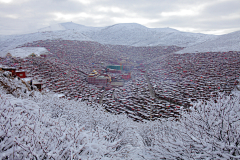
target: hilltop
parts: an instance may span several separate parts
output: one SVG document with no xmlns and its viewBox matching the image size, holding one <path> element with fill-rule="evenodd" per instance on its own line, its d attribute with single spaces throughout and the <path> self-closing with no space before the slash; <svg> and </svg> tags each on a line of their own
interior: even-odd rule
<svg viewBox="0 0 240 160">
<path fill-rule="evenodd" d="M 240 31 L 235 32 L 223 35 L 215 35 L 196 33 L 186 32 L 182 32 L 175 29 L 169 28 L 148 28 L 142 25 L 135 23 L 127 23 L 117 24 L 109 26 L 103 27 L 91 27 L 78 24 L 70 22 L 56 24 L 48 27 L 42 28 L 35 32 L 35 33 L 19 35 L 11 35 L 7 36 L 0 35 L 0 56 L 5 56 L 7 52 L 8 52 L 18 46 L 31 42 L 41 40 L 57 40 L 55 39 L 67 40 L 88 41 L 97 42 L 102 44 L 115 45 L 138 46 L 172 46 L 172 45 L 186 48 L 183 50 L 176 53 L 186 53 L 209 52 L 211 51 L 216 52 L 239 51 L 240 35 Z"/>
<path fill-rule="evenodd" d="M 231 33 L 219 36 L 215 39 L 200 43 L 197 44 L 186 48 L 182 50 L 177 52 L 178 53 L 187 53 L 204 52 L 217 52 L 222 51 L 220 52 L 235 51 L 240 51 L 240 31 L 236 31 Z"/>
<path fill-rule="evenodd" d="M 67 40 L 90 41 L 97 42 L 103 44 L 119 45 L 136 46 L 169 46 L 173 45 L 181 47 L 190 47 L 202 43 L 214 40 L 220 36 L 213 35 L 209 35 L 197 33 L 183 32 L 174 29 L 168 28 L 148 28 L 142 25 L 134 23 L 130 23 L 116 24 L 111 26 L 103 27 L 90 27 L 70 22 L 53 25 L 40 29 L 34 33 L 28 34 L 18 35 L 0 36 L 0 53 L 3 57 L 10 50 L 20 45 L 30 42 L 41 40 L 53 40 L 58 39 Z"/>
</svg>

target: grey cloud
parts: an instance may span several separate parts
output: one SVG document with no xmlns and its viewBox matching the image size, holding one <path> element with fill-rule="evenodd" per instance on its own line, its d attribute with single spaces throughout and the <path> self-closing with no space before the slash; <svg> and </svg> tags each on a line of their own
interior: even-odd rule
<svg viewBox="0 0 240 160">
<path fill-rule="evenodd" d="M 198 30 L 211 30 L 230 28 L 238 28 L 240 19 L 236 17 L 236 19 L 226 18 L 222 18 L 225 16 L 240 15 L 239 7 L 240 5 L 240 0 L 235 0 L 225 1 L 215 0 L 211 1 L 207 0 L 170 0 L 172 1 L 164 0 L 159 1 L 155 0 L 138 0 L 140 1 L 132 0 L 96 0 L 88 4 L 83 4 L 77 1 L 71 0 L 40 0 L 23 1 L 19 0 L 18 3 L 0 4 L 0 22 L 5 24 L 0 27 L 0 34 L 4 34 L 5 30 L 11 30 L 17 32 L 33 30 L 37 28 L 46 27 L 47 24 L 65 22 L 61 19 L 57 20 L 53 13 L 58 13 L 76 15 L 79 13 L 83 13 L 93 15 L 90 17 L 78 17 L 74 19 L 68 19 L 73 22 L 88 26 L 103 26 L 112 25 L 117 22 L 112 19 L 116 18 L 120 19 L 131 18 L 146 19 L 155 21 L 157 22 L 149 21 L 147 26 L 158 28 L 161 27 L 195 28 Z M 194 8 L 198 6 L 206 6 L 201 11 L 201 13 L 193 16 L 177 16 L 162 17 L 161 12 L 176 12 L 181 10 Z M 109 8 L 110 7 L 124 9 L 123 13 L 119 12 L 115 12 L 111 10 L 103 11 L 97 9 L 101 7 Z M 14 20 L 13 16 L 18 16 L 18 18 Z M 99 18 L 100 14 L 103 18 Z M 147 22 L 143 22 L 145 25 Z"/>
<path fill-rule="evenodd" d="M 239 10 L 240 5 L 240 1 L 234 0 L 227 0 L 229 1 L 224 1 L 214 4 L 207 6 L 203 11 L 204 16 L 206 14 L 210 16 L 212 15 L 213 16 L 223 16 L 235 13 L 240 15 L 240 8 Z"/>
</svg>

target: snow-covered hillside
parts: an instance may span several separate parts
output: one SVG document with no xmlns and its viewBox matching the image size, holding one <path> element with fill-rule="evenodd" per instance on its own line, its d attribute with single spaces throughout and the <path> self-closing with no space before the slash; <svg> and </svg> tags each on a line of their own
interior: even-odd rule
<svg viewBox="0 0 240 160">
<path fill-rule="evenodd" d="M 49 54 L 49 53 L 47 49 L 42 47 L 24 47 L 20 48 L 17 48 L 9 50 L 7 53 L 9 53 L 13 56 L 15 57 L 19 57 L 23 58 L 32 54 L 33 53 L 38 56 L 40 56 L 42 54 Z"/>
<path fill-rule="evenodd" d="M 140 46 L 155 46 L 159 45 L 164 46 L 168 46 L 175 45 L 181 47 L 186 47 L 186 49 L 178 53 L 195 52 L 221 51 L 240 50 L 238 47 L 239 45 L 239 35 L 240 31 L 220 36 L 214 35 L 209 35 L 197 33 L 183 32 L 174 29 L 168 28 L 148 28 L 142 25 L 134 23 L 130 23 L 116 24 L 111 26 L 103 27 L 90 27 L 70 22 L 53 25 L 45 28 L 40 29 L 35 33 L 20 35 L 0 36 L 0 56 L 5 56 L 8 50 L 14 49 L 16 47 L 23 44 L 39 40 L 54 39 L 72 40 L 87 41 L 93 41 L 98 42 L 104 44 L 123 45 Z"/>
<path fill-rule="evenodd" d="M 117 24 L 110 26 L 100 28 L 94 27 L 88 27 L 69 22 L 71 23 L 64 23 L 60 24 L 66 29 L 69 30 L 69 29 L 77 31 L 82 33 L 94 41 L 104 44 L 122 45 L 141 46 L 153 46 L 160 45 L 164 46 L 175 45 L 182 47 L 185 47 L 209 40 L 215 39 L 217 36 L 213 35 L 209 35 L 194 33 L 181 32 L 177 30 L 169 28 L 148 28 L 142 25 L 135 23 L 127 23 Z"/>
<path fill-rule="evenodd" d="M 64 99 L 60 99 L 52 93 L 33 91 L 29 89 L 29 85 L 23 84 L 21 80 L 5 77 L 0 71 L 0 111 L 1 115 L 0 120 L 0 159 L 107 159 L 166 159 L 240 159 L 239 147 L 240 135 L 240 123 L 239 96 L 225 97 L 219 97 L 217 104 L 213 101 L 195 104 L 191 112 L 183 112 L 180 121 L 175 121 L 171 119 L 163 119 L 160 121 L 146 121 L 142 123 L 135 122 L 123 115 L 116 115 L 105 112 L 102 107 L 96 104 L 88 105 L 83 102 Z"/>
<path fill-rule="evenodd" d="M 67 23 L 61 23 L 60 25 L 64 27 L 66 30 L 75 30 L 80 32 L 87 31 L 93 32 L 101 30 L 103 27 L 94 27 L 86 26 L 70 22 L 65 22 Z"/>
<path fill-rule="evenodd" d="M 181 46 L 185 47 L 201 42 L 212 39 L 217 37 L 213 35 L 208 35 L 192 33 L 181 32 L 174 29 L 168 28 L 163 28 L 155 29 L 148 28 L 139 24 L 132 23 L 126 24 L 117 24 L 112 26 L 102 27 L 89 27 L 77 24 L 70 22 L 66 23 L 56 24 L 39 30 L 35 33 L 20 35 L 0 36 L 0 56 L 6 55 L 7 51 L 14 48 L 19 45 L 39 40 L 54 39 L 74 40 L 85 41 L 95 41 L 104 44 L 110 44 L 127 45 L 140 46 L 173 45 Z"/>
<path fill-rule="evenodd" d="M 0 56 L 5 56 L 8 52 L 10 50 L 15 48 L 20 45 L 31 42 L 40 40 L 55 39 L 77 40 L 82 41 L 91 41 L 91 39 L 90 39 L 81 33 L 73 30 L 61 30 L 59 31 L 49 31 L 39 32 L 28 34 L 20 35 L 2 36 L 0 38 Z"/>
<path fill-rule="evenodd" d="M 182 50 L 177 52 L 178 53 L 196 53 L 196 51 L 201 52 L 219 52 L 236 51 L 240 51 L 240 31 L 236 31 L 231 33 L 219 36 L 215 39 L 208 41 L 200 43 L 197 44 L 186 48 Z"/>
<path fill-rule="evenodd" d="M 65 30 L 65 28 L 60 24 L 56 24 L 43 28 L 42 28 L 37 31 L 41 32 L 52 31 Z"/>
<path fill-rule="evenodd" d="M 167 28 L 152 29 L 138 24 L 132 23 L 134 24 L 128 23 L 130 24 L 118 24 L 104 28 L 92 35 L 89 35 L 91 39 L 100 43 L 107 44 L 113 44 L 139 46 L 157 46 L 155 45 L 169 46 L 174 45 L 182 47 L 187 47 L 200 42 L 205 41 L 216 38 L 216 36 L 212 35 L 208 35 L 193 33 L 181 32 L 173 29 Z"/>
</svg>

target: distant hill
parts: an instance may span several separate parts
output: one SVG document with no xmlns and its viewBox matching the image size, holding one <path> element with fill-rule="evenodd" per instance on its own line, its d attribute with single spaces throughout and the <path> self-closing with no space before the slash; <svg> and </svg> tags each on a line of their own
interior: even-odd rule
<svg viewBox="0 0 240 160">
<path fill-rule="evenodd" d="M 15 48 L 20 45 L 31 42 L 40 40 L 55 39 L 77 40 L 82 41 L 93 41 L 84 35 L 82 33 L 71 30 L 61 30 L 59 31 L 47 31 L 39 32 L 28 34 L 20 35 L 2 36 L 1 35 L 0 44 L 0 56 L 5 56 L 8 52 L 10 50 Z"/>
<path fill-rule="evenodd" d="M 188 47 L 183 50 L 176 52 L 179 53 L 187 53 L 204 52 L 217 52 L 222 51 L 220 52 L 235 51 L 240 51 L 240 31 L 236 31 L 231 33 L 219 36 L 215 39 L 211 40 Z"/>
<path fill-rule="evenodd" d="M 173 45 L 181 47 L 187 47 L 183 50 L 177 53 L 195 52 L 222 51 L 239 50 L 239 39 L 240 31 L 224 35 L 219 36 L 215 35 L 210 35 L 198 33 L 182 32 L 175 29 L 169 28 L 148 28 L 142 25 L 134 23 L 128 23 L 116 24 L 111 26 L 103 27 L 90 27 L 70 22 L 53 25 L 40 29 L 35 33 L 20 35 L 0 36 L 0 56 L 5 56 L 9 50 L 13 49 L 18 46 L 30 42 L 41 40 L 45 40 L 49 39 L 51 40 L 58 39 L 67 40 L 90 41 L 94 41 L 103 44 L 119 45 L 138 46 L 171 46 Z"/>
<path fill-rule="evenodd" d="M 208 35 L 192 33 L 182 32 L 169 28 L 163 28 L 153 29 L 137 24 L 118 24 L 112 26 L 106 27 L 98 32 L 97 32 L 92 36 L 90 38 L 100 43 L 111 44 L 127 45 L 138 46 L 157 46 L 155 45 L 167 46 L 174 45 L 182 47 L 186 47 L 204 41 L 215 38 L 217 36 L 212 35 Z"/>
<path fill-rule="evenodd" d="M 104 44 L 122 45 L 141 46 L 154 46 L 158 45 L 165 46 L 176 45 L 182 47 L 186 47 L 209 40 L 215 39 L 218 36 L 212 35 L 208 35 L 197 33 L 181 32 L 177 30 L 169 28 L 148 28 L 142 25 L 135 23 L 128 23 L 116 24 L 111 26 L 103 27 L 89 27 L 69 22 L 60 24 L 67 30 L 71 29 L 82 33 L 92 40 Z"/>
</svg>

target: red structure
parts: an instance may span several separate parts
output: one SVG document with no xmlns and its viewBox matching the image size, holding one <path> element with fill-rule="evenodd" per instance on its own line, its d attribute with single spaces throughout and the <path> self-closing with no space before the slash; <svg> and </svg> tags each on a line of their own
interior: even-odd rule
<svg viewBox="0 0 240 160">
<path fill-rule="evenodd" d="M 16 75 L 16 68 L 14 67 L 3 67 L 2 70 L 4 71 L 8 71 L 12 73 L 12 76 Z"/>
<path fill-rule="evenodd" d="M 121 73 L 121 70 L 112 69 L 108 68 L 107 71 L 107 72 L 114 73 Z"/>
<path fill-rule="evenodd" d="M 97 78 L 93 75 L 89 75 L 88 78 L 88 83 L 93 84 L 95 84 L 95 79 Z"/>
<path fill-rule="evenodd" d="M 40 82 L 34 81 L 31 83 L 37 87 L 39 91 L 42 91 L 42 83 Z"/>
<path fill-rule="evenodd" d="M 92 84 L 101 85 L 106 85 L 111 82 L 111 78 L 107 76 L 88 76 L 88 83 Z"/>
<path fill-rule="evenodd" d="M 40 57 L 46 58 L 47 56 L 47 54 L 41 54 Z"/>
<path fill-rule="evenodd" d="M 124 74 L 122 75 L 122 79 L 127 80 L 131 79 L 131 73 L 129 72 L 128 74 Z"/>
<path fill-rule="evenodd" d="M 102 75 L 98 74 L 99 73 L 94 70 L 91 74 L 89 74 L 87 78 L 88 82 L 88 83 L 92 84 L 101 85 L 106 85 L 111 82 L 111 77 L 110 77 L 106 74 Z"/>
<path fill-rule="evenodd" d="M 20 78 L 26 78 L 26 71 L 22 70 L 18 70 L 20 71 L 16 71 L 16 76 L 18 76 Z"/>
</svg>

